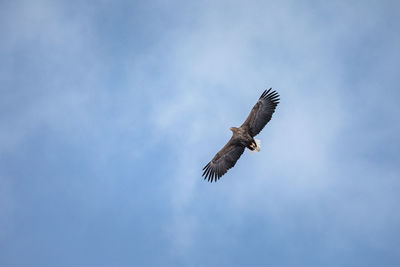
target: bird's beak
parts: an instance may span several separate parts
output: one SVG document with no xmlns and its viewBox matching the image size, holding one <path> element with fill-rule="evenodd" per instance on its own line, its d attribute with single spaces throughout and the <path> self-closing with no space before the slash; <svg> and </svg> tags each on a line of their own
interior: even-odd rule
<svg viewBox="0 0 400 267">
<path fill-rule="evenodd" d="M 228 129 L 232 131 L 232 126 L 231 128 Z"/>
</svg>

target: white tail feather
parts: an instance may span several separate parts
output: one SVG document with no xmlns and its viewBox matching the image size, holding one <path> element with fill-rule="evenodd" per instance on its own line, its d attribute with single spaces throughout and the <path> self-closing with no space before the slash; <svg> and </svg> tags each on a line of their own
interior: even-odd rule
<svg viewBox="0 0 400 267">
<path fill-rule="evenodd" d="M 261 140 L 255 139 L 254 139 L 256 144 L 256 148 L 253 150 L 249 150 L 250 153 L 253 153 L 260 152 L 261 148 Z"/>
</svg>

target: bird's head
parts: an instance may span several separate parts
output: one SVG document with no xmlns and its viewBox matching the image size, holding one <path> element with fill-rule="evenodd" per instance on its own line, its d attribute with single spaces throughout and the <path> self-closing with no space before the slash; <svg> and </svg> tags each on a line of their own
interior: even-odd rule
<svg viewBox="0 0 400 267">
<path fill-rule="evenodd" d="M 235 132 L 239 129 L 236 127 L 232 127 L 229 129 L 233 132 Z"/>
</svg>

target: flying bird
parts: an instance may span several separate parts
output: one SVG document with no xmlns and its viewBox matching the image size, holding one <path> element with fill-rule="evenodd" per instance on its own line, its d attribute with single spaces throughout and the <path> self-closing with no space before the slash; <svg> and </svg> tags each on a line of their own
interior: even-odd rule
<svg viewBox="0 0 400 267">
<path fill-rule="evenodd" d="M 274 112 L 279 102 L 279 94 L 271 88 L 264 91 L 252 109 L 249 115 L 243 124 L 239 128 L 235 127 L 231 127 L 230 129 L 233 133 L 231 138 L 228 142 L 215 156 L 203 169 L 203 174 L 204 178 L 211 182 L 219 180 L 228 170 L 234 166 L 246 148 L 254 152 L 260 152 L 260 140 L 254 139 L 271 119 Z"/>
</svg>

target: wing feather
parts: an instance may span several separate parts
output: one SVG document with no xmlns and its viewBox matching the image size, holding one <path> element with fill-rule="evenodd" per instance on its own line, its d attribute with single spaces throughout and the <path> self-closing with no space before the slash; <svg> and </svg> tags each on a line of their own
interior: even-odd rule
<svg viewBox="0 0 400 267">
<path fill-rule="evenodd" d="M 246 120 L 241 126 L 241 127 L 245 129 L 249 132 L 252 137 L 256 136 L 265 126 L 271 119 L 276 107 L 279 103 L 279 95 L 276 91 L 272 91 L 271 92 L 272 88 L 264 91 L 257 102 L 254 106 Z"/>
<path fill-rule="evenodd" d="M 203 175 L 205 180 L 211 181 L 211 182 L 219 180 L 228 170 L 234 166 L 244 151 L 245 147 L 234 143 L 232 138 L 215 156 L 203 169 L 204 170 Z"/>
</svg>

